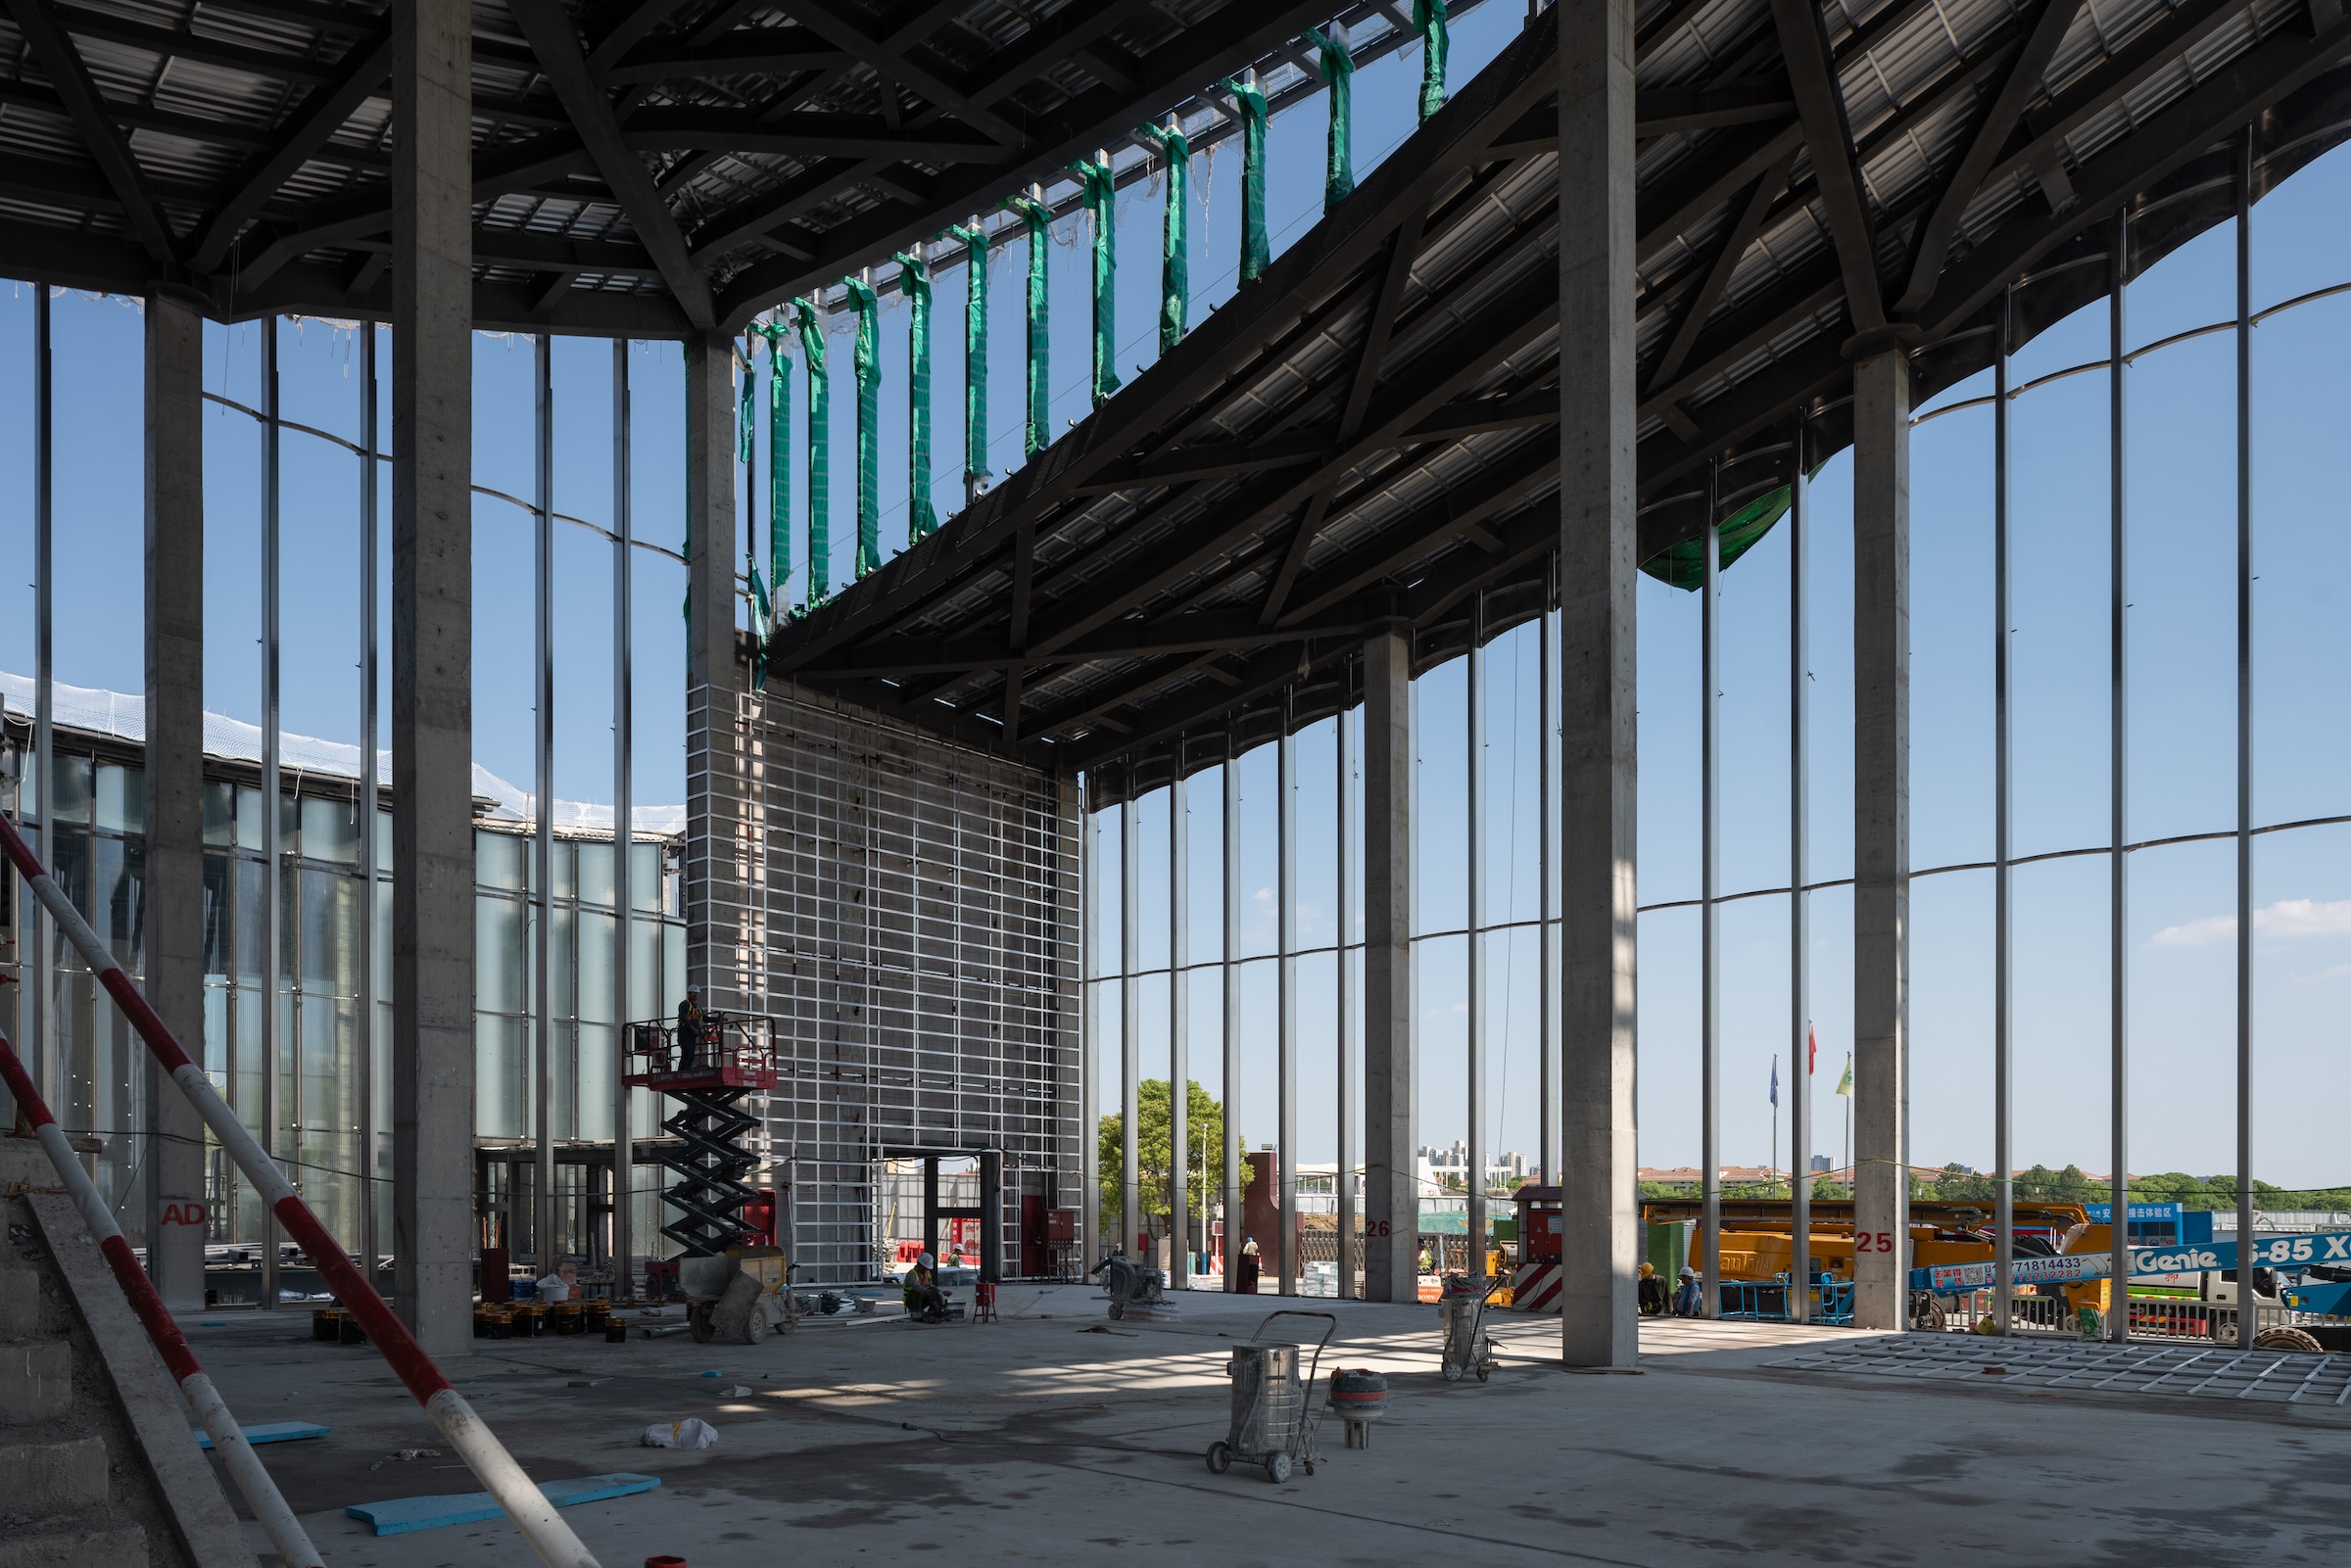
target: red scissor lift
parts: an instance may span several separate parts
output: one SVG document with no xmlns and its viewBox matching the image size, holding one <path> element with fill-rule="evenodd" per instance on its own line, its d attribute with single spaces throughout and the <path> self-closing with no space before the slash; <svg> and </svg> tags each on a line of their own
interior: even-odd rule
<svg viewBox="0 0 2351 1568">
<path fill-rule="evenodd" d="M 676 1175 L 663 1198 L 679 1214 L 660 1229 L 695 1257 L 714 1257 L 754 1238 L 755 1228 L 740 1216 L 760 1195 L 744 1181 L 757 1161 L 742 1142 L 758 1121 L 740 1105 L 748 1094 L 773 1088 L 777 1079 L 772 1017 L 714 1013 L 695 1026 L 651 1021 L 627 1025 L 633 1069 L 625 1075 L 627 1084 L 651 1088 L 680 1102 L 680 1109 L 662 1124 L 680 1143 L 659 1153 L 658 1160 Z"/>
</svg>

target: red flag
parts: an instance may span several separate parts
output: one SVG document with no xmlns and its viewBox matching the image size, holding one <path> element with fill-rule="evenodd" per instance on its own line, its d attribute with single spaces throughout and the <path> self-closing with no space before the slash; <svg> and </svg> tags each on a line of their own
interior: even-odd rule
<svg viewBox="0 0 2351 1568">
<path fill-rule="evenodd" d="M 1807 1076 L 1816 1070 L 1817 1047 L 1816 1027 L 1807 1020 Z"/>
</svg>

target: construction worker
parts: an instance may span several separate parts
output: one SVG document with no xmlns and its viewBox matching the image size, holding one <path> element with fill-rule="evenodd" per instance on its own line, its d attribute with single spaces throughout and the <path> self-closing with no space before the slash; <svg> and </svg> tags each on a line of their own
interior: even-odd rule
<svg viewBox="0 0 2351 1568">
<path fill-rule="evenodd" d="M 691 1070 L 700 1066 L 701 1050 L 707 1026 L 707 1017 L 701 1001 L 701 987 L 697 984 L 690 984 L 677 1012 L 676 1024 L 677 1044 L 681 1053 L 680 1066 L 682 1070 Z"/>
<path fill-rule="evenodd" d="M 1638 1309 L 1641 1315 L 1664 1315 L 1668 1308 L 1669 1299 L 1664 1280 L 1657 1275 L 1654 1265 L 1647 1261 L 1640 1263 L 1637 1287 Z"/>
<path fill-rule="evenodd" d="M 1685 1264 L 1679 1271 L 1679 1285 L 1671 1301 L 1672 1315 L 1691 1317 L 1703 1316 L 1703 1301 L 1699 1276 L 1694 1267 Z"/>
<path fill-rule="evenodd" d="M 924 1251 L 902 1278 L 902 1300 L 907 1317 L 926 1322 L 941 1322 L 946 1320 L 946 1304 L 942 1293 L 937 1286 L 934 1255 Z"/>
</svg>

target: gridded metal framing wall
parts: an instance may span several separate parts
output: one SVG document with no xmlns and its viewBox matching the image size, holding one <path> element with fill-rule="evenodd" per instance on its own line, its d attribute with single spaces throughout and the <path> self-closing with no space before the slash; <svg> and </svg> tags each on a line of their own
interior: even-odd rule
<svg viewBox="0 0 2351 1568">
<path fill-rule="evenodd" d="M 996 1149 L 1004 1153 L 1004 1272 L 1043 1272 L 1047 1259 L 1023 1258 L 1016 1219 L 1023 1173 L 1049 1172 L 1056 1205 L 1080 1202 L 1079 805 L 1075 782 L 942 740 L 864 709 L 794 687 L 762 693 L 697 692 L 689 727 L 694 820 L 739 831 L 691 851 L 692 969 L 712 1007 L 772 1014 L 778 1021 L 779 1082 L 766 1107 L 776 1183 L 792 1186 L 789 1219 L 798 1279 L 830 1283 L 872 1277 L 878 1261 L 873 1164 L 887 1153 Z M 731 735 L 709 733 L 723 714 Z"/>
</svg>

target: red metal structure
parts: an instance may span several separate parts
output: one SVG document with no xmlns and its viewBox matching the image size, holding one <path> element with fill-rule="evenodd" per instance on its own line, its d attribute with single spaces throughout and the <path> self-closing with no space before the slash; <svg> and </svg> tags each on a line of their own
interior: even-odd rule
<svg viewBox="0 0 2351 1568">
<path fill-rule="evenodd" d="M 662 1126 L 680 1141 L 656 1156 L 676 1176 L 663 1198 L 679 1214 L 660 1229 L 695 1257 L 720 1256 L 731 1247 L 773 1238 L 773 1198 L 764 1216 L 757 1213 L 761 1195 L 744 1181 L 757 1161 L 743 1145 L 744 1135 L 758 1125 L 758 1118 L 740 1108 L 744 1097 L 776 1084 L 773 1018 L 756 1015 L 709 1014 L 696 1022 L 643 1022 L 627 1025 L 633 1070 L 625 1074 L 628 1085 L 651 1087 L 681 1103 Z"/>
</svg>

